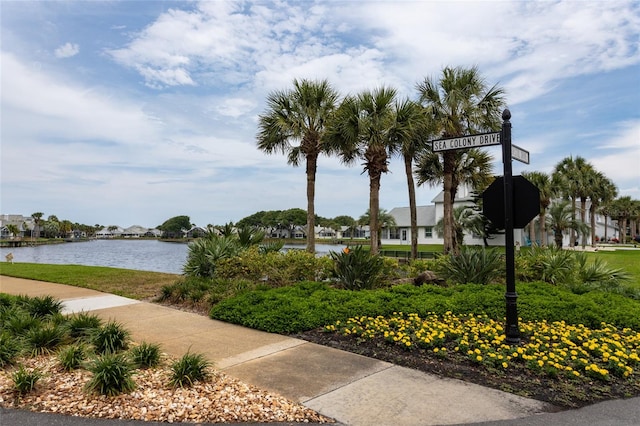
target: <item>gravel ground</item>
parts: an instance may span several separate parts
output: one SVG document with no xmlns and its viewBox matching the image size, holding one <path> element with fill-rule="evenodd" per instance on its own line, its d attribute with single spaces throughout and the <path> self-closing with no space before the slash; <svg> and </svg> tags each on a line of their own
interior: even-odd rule
<svg viewBox="0 0 640 426">
<path fill-rule="evenodd" d="M 6 368 L 0 371 L 0 406 L 84 417 L 169 422 L 211 423 L 226 422 L 296 422 L 327 423 L 333 421 L 305 407 L 280 396 L 241 382 L 213 369 L 210 379 L 204 383 L 197 383 L 191 388 L 172 388 L 168 386 L 170 374 L 167 359 L 160 368 L 137 371 L 133 377 L 137 387 L 133 392 L 113 397 L 89 394 L 83 389 L 91 374 L 85 370 L 62 372 L 54 355 L 21 360 L 26 369 L 37 368 L 43 375 L 32 392 L 21 396 L 16 394 L 11 376 L 13 368 Z"/>
</svg>

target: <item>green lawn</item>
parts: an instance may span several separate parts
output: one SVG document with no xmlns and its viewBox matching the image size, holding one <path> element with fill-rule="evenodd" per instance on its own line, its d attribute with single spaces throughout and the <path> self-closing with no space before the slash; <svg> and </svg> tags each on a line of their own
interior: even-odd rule
<svg viewBox="0 0 640 426">
<path fill-rule="evenodd" d="M 30 263 L 0 263 L 0 275 L 4 275 L 22 278 L 65 284 L 92 289 L 135 299 L 147 299 L 158 295 L 160 290 L 163 286 L 173 284 L 181 275 L 144 271 L 140 271 L 103 267 L 71 265 L 36 264 Z"/>
<path fill-rule="evenodd" d="M 640 250 L 616 250 L 614 251 L 600 251 L 593 253 L 588 253 L 589 258 L 595 259 L 596 258 L 602 258 L 610 267 L 622 269 L 631 275 L 632 279 L 628 284 L 640 289 Z"/>
</svg>

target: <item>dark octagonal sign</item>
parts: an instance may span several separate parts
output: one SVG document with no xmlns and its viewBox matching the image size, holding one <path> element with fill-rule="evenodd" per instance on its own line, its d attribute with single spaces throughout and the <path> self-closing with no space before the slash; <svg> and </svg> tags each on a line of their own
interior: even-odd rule
<svg viewBox="0 0 640 426">
<path fill-rule="evenodd" d="M 538 188 L 522 176 L 513 176 L 513 217 L 514 229 L 519 229 L 524 227 L 540 213 L 540 197 Z M 504 187 L 504 178 L 499 176 L 482 194 L 483 202 L 483 214 L 499 229 L 505 229 Z"/>
</svg>

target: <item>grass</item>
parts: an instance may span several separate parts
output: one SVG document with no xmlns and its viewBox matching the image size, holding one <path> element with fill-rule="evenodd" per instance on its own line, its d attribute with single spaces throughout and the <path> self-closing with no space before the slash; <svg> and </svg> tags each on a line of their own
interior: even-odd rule
<svg viewBox="0 0 640 426">
<path fill-rule="evenodd" d="M 600 251 L 593 253 L 586 253 L 589 259 L 601 258 L 612 268 L 620 268 L 632 276 L 632 279 L 627 283 L 630 285 L 640 289 L 640 250 L 618 250 L 614 251 Z"/>
<path fill-rule="evenodd" d="M 75 265 L 63 265 L 24 263 L 0 263 L 0 275 L 71 285 L 105 292 L 139 300 L 149 299 L 158 295 L 162 287 L 173 283 L 182 276 L 179 275 L 145 271 L 139 271 L 115 268 Z"/>
</svg>

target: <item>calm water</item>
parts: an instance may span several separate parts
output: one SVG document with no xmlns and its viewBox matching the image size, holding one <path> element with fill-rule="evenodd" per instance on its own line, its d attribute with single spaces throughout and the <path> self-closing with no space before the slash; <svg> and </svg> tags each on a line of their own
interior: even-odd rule
<svg viewBox="0 0 640 426">
<path fill-rule="evenodd" d="M 31 247 L 9 248 L 0 248 L 0 261 L 4 261 L 7 254 L 11 252 L 14 257 L 14 262 L 53 264 L 73 264 L 93 266 L 103 266 L 137 270 L 151 271 L 181 274 L 183 265 L 186 261 L 188 252 L 188 245 L 181 243 L 170 243 L 153 240 L 93 240 L 85 242 L 67 243 Z M 345 247 L 340 245 L 329 245 L 317 244 L 316 251 L 320 254 L 326 254 L 331 250 L 338 251 Z M 297 248 L 304 249 L 304 245 L 288 245 L 284 248 Z"/>
</svg>

